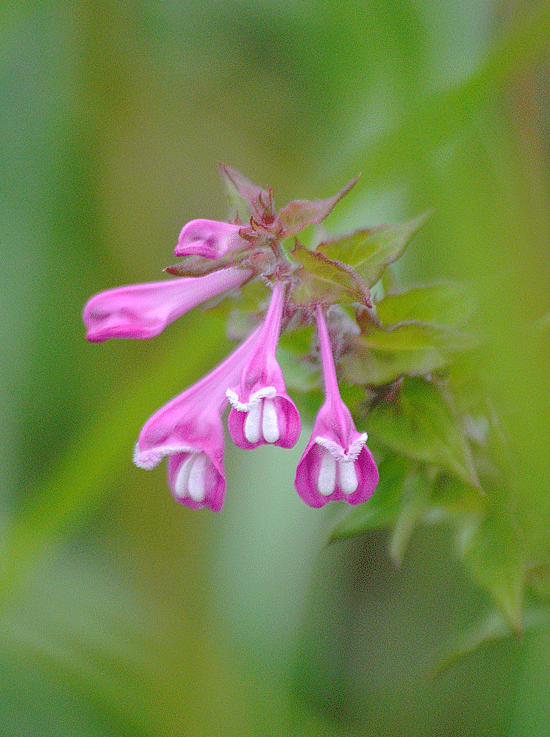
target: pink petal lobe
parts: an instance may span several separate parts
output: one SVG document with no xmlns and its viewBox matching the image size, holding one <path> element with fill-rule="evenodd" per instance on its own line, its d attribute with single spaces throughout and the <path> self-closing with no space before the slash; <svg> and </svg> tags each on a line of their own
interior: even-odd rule
<svg viewBox="0 0 550 737">
<path fill-rule="evenodd" d="M 342 435 L 340 427 L 336 428 L 333 421 L 334 410 L 329 403 L 325 403 L 319 412 L 310 440 L 297 467 L 295 482 L 296 489 L 301 498 L 310 506 L 320 508 L 330 501 L 343 501 L 353 505 L 364 502 L 372 496 L 378 483 L 378 471 L 371 453 L 365 443 L 366 437 L 357 431 L 350 416 L 350 430 L 346 435 Z M 327 460 L 334 465 L 334 478 L 332 492 L 321 493 L 325 465 Z M 350 492 L 345 483 L 351 472 L 356 481 L 356 489 Z M 342 405 L 349 414 L 348 408 Z"/>
</svg>

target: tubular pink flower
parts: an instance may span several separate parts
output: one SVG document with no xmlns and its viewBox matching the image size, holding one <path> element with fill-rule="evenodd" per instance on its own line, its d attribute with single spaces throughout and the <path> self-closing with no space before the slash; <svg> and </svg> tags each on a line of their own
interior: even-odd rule
<svg viewBox="0 0 550 737">
<path fill-rule="evenodd" d="M 179 235 L 178 243 L 174 252 L 177 257 L 196 255 L 211 259 L 218 259 L 224 256 L 227 252 L 246 249 L 250 247 L 250 243 L 238 234 L 244 226 L 230 223 L 220 222 L 202 219 L 197 219 L 186 224 Z"/>
<path fill-rule="evenodd" d="M 86 304 L 83 311 L 83 320 L 87 329 L 86 339 L 93 342 L 100 342 L 112 338 L 128 338 L 143 339 L 153 337 L 161 333 L 166 326 L 196 306 L 222 292 L 231 288 L 240 286 L 253 274 L 251 270 L 233 267 L 219 270 L 204 276 L 172 279 L 164 281 L 125 286 L 105 291 L 94 295 Z"/>
<path fill-rule="evenodd" d="M 301 427 L 298 410 L 286 392 L 283 375 L 275 356 L 279 336 L 282 313 L 285 296 L 286 284 L 278 282 L 274 285 L 271 301 L 257 342 L 242 371 L 240 385 L 227 390 L 227 396 L 232 406 L 228 419 L 228 428 L 230 436 L 237 446 L 246 449 L 252 449 L 266 443 L 286 448 L 293 447 L 298 439 Z"/>
<path fill-rule="evenodd" d="M 349 410 L 342 400 L 339 392 L 333 358 L 323 308 L 318 304 L 316 315 L 325 386 L 325 401 L 318 413 L 311 438 L 297 467 L 295 485 L 299 495 L 311 507 L 322 507 L 329 501 L 343 500 L 350 504 L 356 504 L 366 501 L 374 492 L 378 482 L 378 471 L 372 455 L 366 446 L 367 434 L 357 432 Z"/>
<path fill-rule="evenodd" d="M 146 422 L 139 436 L 134 453 L 134 464 L 145 469 L 151 469 L 158 465 L 164 456 L 168 456 L 168 476 L 171 493 L 177 502 L 194 509 L 206 507 L 219 512 L 223 506 L 226 485 L 223 464 L 223 453 L 224 437 L 221 415 L 227 403 L 226 387 L 237 380 L 244 365 L 260 334 L 260 326 L 213 371 L 162 407 Z"/>
</svg>

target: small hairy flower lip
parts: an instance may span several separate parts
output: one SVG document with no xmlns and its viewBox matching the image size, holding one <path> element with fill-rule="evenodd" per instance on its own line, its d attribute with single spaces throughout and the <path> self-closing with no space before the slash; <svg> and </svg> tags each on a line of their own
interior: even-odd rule
<svg viewBox="0 0 550 737">
<path fill-rule="evenodd" d="M 240 402 L 238 398 L 238 394 L 234 391 L 230 389 L 227 389 L 226 394 L 233 408 L 241 412 L 248 412 L 253 407 L 260 404 L 261 400 L 266 398 L 268 399 L 272 399 L 277 396 L 277 392 L 276 388 L 272 386 L 269 386 L 258 390 L 250 395 L 248 402 Z"/>
</svg>

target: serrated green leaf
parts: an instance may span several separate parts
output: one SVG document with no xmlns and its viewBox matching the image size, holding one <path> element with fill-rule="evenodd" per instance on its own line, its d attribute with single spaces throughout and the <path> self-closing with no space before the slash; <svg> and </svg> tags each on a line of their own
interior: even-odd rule
<svg viewBox="0 0 550 737">
<path fill-rule="evenodd" d="M 468 524 L 459 533 L 462 556 L 473 577 L 490 593 L 512 630 L 518 633 L 522 631 L 522 608 L 525 583 L 525 565 L 522 547 L 518 532 L 509 515 L 503 509 L 493 509 L 480 524 Z"/>
<path fill-rule="evenodd" d="M 308 250 L 297 241 L 292 251 L 292 255 L 304 268 L 295 274 L 300 277 L 300 281 L 292 292 L 293 301 L 300 305 L 307 305 L 321 303 L 328 304 L 358 302 L 370 305 L 370 295 L 367 287 L 357 275 L 349 267 L 328 258 L 320 252 Z"/>
<path fill-rule="evenodd" d="M 436 372 L 450 364 L 456 352 L 473 346 L 472 338 L 468 335 L 429 324 L 412 322 L 398 325 L 389 330 L 375 328 L 364 335 L 354 339 L 350 350 L 341 358 L 341 366 L 345 376 L 350 381 L 363 384 L 381 385 L 394 381 L 404 375 L 413 376 Z"/>
<path fill-rule="evenodd" d="M 486 511 L 487 497 L 480 493 L 479 489 L 453 476 L 441 475 L 433 487 L 431 499 L 431 506 L 434 515 L 440 514 L 450 519 L 464 521 L 467 517 L 471 520 L 480 519 Z"/>
<path fill-rule="evenodd" d="M 392 402 L 380 404 L 372 410 L 369 416 L 369 432 L 385 445 L 410 458 L 432 464 L 450 472 L 472 485 L 479 485 L 469 446 L 454 414 L 440 387 L 425 379 L 405 377 L 399 394 Z"/>
<path fill-rule="evenodd" d="M 430 485 L 426 478 L 417 473 L 407 477 L 404 482 L 402 501 L 389 544 L 389 553 L 391 558 L 396 565 L 400 565 L 406 548 L 414 529 L 425 513 L 428 507 L 430 495 Z"/>
<path fill-rule="evenodd" d="M 300 200 L 290 201 L 279 213 L 278 218 L 285 230 L 285 235 L 289 235 L 300 231 L 310 224 L 317 224 L 323 221 L 330 213 L 334 207 L 344 195 L 348 193 L 360 177 L 356 177 L 334 196 L 320 201 Z"/>
<path fill-rule="evenodd" d="M 412 288 L 404 292 L 387 295 L 375 305 L 378 316 L 383 325 L 394 325 L 401 322 L 416 321 L 450 327 L 462 325 L 467 322 L 474 312 L 475 306 L 470 290 L 461 284 L 453 282 L 443 282 L 436 284 Z"/>
<path fill-rule="evenodd" d="M 379 474 L 380 480 L 374 495 L 367 501 L 350 509 L 344 518 L 334 528 L 329 539 L 329 543 L 365 533 L 369 530 L 383 528 L 393 524 L 397 518 L 399 510 L 399 504 L 404 491 L 404 482 L 410 471 L 410 464 L 402 457 L 393 454 L 379 465 Z"/>
<path fill-rule="evenodd" d="M 512 634 L 507 622 L 501 611 L 495 609 L 452 642 L 448 647 L 446 652 L 432 670 L 431 677 L 438 677 L 462 660 L 486 645 L 508 638 Z M 550 620 L 550 612 L 548 608 L 536 607 L 531 607 L 525 611 L 523 631 L 534 631 L 548 624 Z"/>
<path fill-rule="evenodd" d="M 317 250 L 329 258 L 348 264 L 354 269 L 369 287 L 378 281 L 387 266 L 401 256 L 414 235 L 426 221 L 431 213 L 427 212 L 402 224 L 388 224 L 373 228 L 362 229 L 342 237 L 318 244 Z"/>
</svg>

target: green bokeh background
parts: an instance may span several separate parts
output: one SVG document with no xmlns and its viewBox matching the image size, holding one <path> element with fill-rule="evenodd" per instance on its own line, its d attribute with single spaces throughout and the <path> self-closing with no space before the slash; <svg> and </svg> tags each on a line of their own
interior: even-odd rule
<svg viewBox="0 0 550 737">
<path fill-rule="evenodd" d="M 473 282 L 489 344 L 480 368 L 511 442 L 516 512 L 533 562 L 550 556 L 549 351 L 549 97 L 550 3 L 488 0 L 288 0 L 281 2 L 166 0 L 7 1 L 0 7 L 1 250 L 0 332 L 1 536 L 0 733 L 6 737 L 269 735 L 482 736 L 544 737 L 550 733 L 550 636 L 543 632 L 485 647 L 434 681 L 429 672 L 448 643 L 490 607 L 488 596 L 473 584 L 455 559 L 448 530 L 437 526 L 417 530 L 399 571 L 389 562 L 385 532 L 324 547 L 339 509 L 306 509 L 293 490 L 294 469 L 307 437 L 292 451 L 227 449 L 228 495 L 221 516 L 177 506 L 167 492 L 164 467 L 147 473 L 131 465 L 132 446 L 142 424 L 155 409 L 214 365 L 230 348 L 219 316 L 198 311 L 186 316 L 153 341 L 86 344 L 80 310 L 91 293 L 121 284 L 159 279 L 183 224 L 193 218 L 224 219 L 225 204 L 215 165 L 228 162 L 258 183 L 273 186 L 279 206 L 294 198 L 330 196 L 359 172 L 362 180 L 326 223 L 330 232 L 405 218 L 433 207 L 436 213 L 410 247 L 397 272 L 402 285 L 453 277 Z"/>
</svg>

